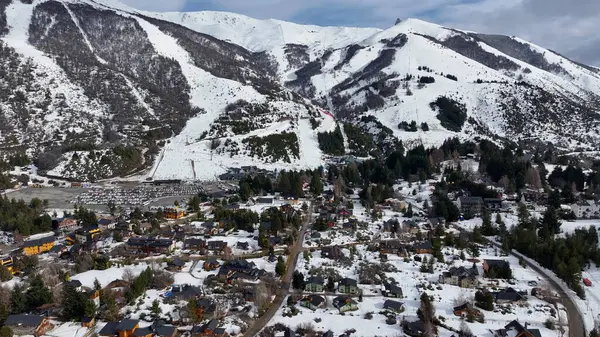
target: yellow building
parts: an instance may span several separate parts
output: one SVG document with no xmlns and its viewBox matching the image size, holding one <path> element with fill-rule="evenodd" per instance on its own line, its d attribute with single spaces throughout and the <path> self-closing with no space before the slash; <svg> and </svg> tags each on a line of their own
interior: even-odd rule
<svg viewBox="0 0 600 337">
<path fill-rule="evenodd" d="M 31 240 L 24 242 L 23 246 L 23 250 L 24 254 L 28 256 L 40 254 L 49 251 L 54 245 L 55 240 L 53 236 L 50 236 L 39 239 Z"/>
<path fill-rule="evenodd" d="M 167 208 L 164 210 L 165 216 L 168 219 L 179 219 L 184 217 L 185 215 L 185 211 L 182 209 L 178 207 L 170 207 L 172 208 Z"/>
<path fill-rule="evenodd" d="M 6 267 L 10 272 L 14 274 L 14 268 L 13 270 L 14 262 L 13 257 L 9 255 L 7 256 L 5 256 L 0 259 L 0 264 Z"/>
</svg>

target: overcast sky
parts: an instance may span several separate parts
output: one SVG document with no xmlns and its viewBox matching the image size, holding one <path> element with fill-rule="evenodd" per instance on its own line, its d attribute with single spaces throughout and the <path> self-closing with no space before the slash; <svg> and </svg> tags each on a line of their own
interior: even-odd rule
<svg viewBox="0 0 600 337">
<path fill-rule="evenodd" d="M 397 17 L 404 18 L 413 17 L 455 28 L 466 29 L 484 33 L 495 33 L 518 36 L 584 63 L 600 66 L 600 0 L 405 0 L 202 0 L 120 0 L 126 4 L 139 9 L 155 11 L 183 11 L 220 10 L 238 13 L 261 19 L 273 18 L 306 24 L 356 26 L 386 28 L 392 25 Z"/>
</svg>

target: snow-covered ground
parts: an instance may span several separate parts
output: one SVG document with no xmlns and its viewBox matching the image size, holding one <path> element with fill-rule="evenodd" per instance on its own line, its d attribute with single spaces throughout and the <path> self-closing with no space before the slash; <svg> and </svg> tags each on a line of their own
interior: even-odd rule
<svg viewBox="0 0 600 337">
<path fill-rule="evenodd" d="M 458 329 L 463 320 L 453 315 L 453 307 L 457 305 L 457 298 L 473 300 L 475 290 L 437 283 L 440 274 L 451 266 L 437 263 L 433 274 L 419 272 L 420 264 L 411 259 L 407 262 L 402 258 L 395 255 L 388 255 L 389 261 L 398 271 L 385 273 L 387 278 L 393 278 L 403 290 L 404 296 L 400 301 L 405 303 L 406 310 L 397 316 L 398 320 L 404 318 L 410 321 L 416 320 L 416 312 L 420 304 L 420 295 L 423 290 L 434 297 L 434 304 L 436 308 L 436 316 L 443 316 L 448 326 Z M 359 310 L 342 315 L 329 304 L 326 308 L 314 311 L 297 306 L 301 311 L 299 315 L 291 317 L 282 316 L 286 309 L 281 308 L 270 325 L 279 322 L 294 327 L 310 323 L 318 330 L 331 330 L 337 335 L 348 329 L 356 329 L 357 336 L 386 336 L 397 335 L 401 333 L 398 325 L 385 325 L 385 316 L 377 314 L 382 310 L 383 302 L 387 299 L 379 294 L 380 285 L 359 285 L 365 295 L 362 302 L 358 302 Z M 556 334 L 544 327 L 544 323 L 550 316 L 552 305 L 530 296 L 524 306 L 511 305 L 507 313 L 482 311 L 485 316 L 485 323 L 467 323 L 475 336 L 491 337 L 490 329 L 494 330 L 502 328 L 511 321 L 517 319 L 521 322 L 528 322 L 530 327 L 540 329 L 543 336 Z M 319 251 L 313 252 L 308 262 L 300 255 L 297 268 L 307 276 L 311 268 L 333 268 L 343 277 L 358 279 L 357 264 L 361 261 L 372 263 L 378 260 L 378 253 L 368 252 L 365 247 L 358 245 L 353 266 L 341 266 L 329 259 L 321 258 Z M 517 290 L 530 292 L 533 287 L 528 283 L 533 280 L 541 285 L 543 278 L 535 272 L 519 265 L 518 259 L 511 257 L 500 257 L 494 248 L 481 249 L 481 254 L 477 259 L 481 260 L 487 258 L 508 260 L 511 265 L 515 282 L 508 283 L 500 280 L 492 286 L 499 288 L 512 287 Z M 460 254 L 459 250 L 445 248 L 444 252 L 449 265 L 471 267 L 472 262 L 451 259 Z M 452 336 L 452 332 L 440 328 L 440 336 Z M 363 317 L 368 312 L 373 312 L 373 319 L 368 320 Z M 477 263 L 480 274 L 484 274 L 480 263 Z M 349 257 L 349 249 L 344 249 L 344 254 Z M 488 282 L 481 277 L 480 281 L 484 284 Z M 322 318 L 321 322 L 315 322 L 315 318 Z"/>
<path fill-rule="evenodd" d="M 120 267 L 111 267 L 105 270 L 91 270 L 71 276 L 71 280 L 79 280 L 82 284 L 82 286 L 93 288 L 95 279 L 97 279 L 103 287 L 107 285 L 111 282 L 116 280 L 123 279 L 123 274 L 126 269 L 132 270 L 133 275 L 138 275 L 151 265 L 144 263 L 139 263 L 136 265 L 131 265 Z"/>
</svg>

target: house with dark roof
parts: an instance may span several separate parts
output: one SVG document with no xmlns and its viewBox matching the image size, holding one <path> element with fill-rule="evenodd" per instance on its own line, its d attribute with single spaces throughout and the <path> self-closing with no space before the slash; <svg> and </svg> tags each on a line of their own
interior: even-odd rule
<svg viewBox="0 0 600 337">
<path fill-rule="evenodd" d="M 484 259 L 483 264 L 483 268 L 486 273 L 488 272 L 490 268 L 503 268 L 510 267 L 510 266 L 509 262 L 505 260 L 491 259 Z"/>
<path fill-rule="evenodd" d="M 184 240 L 184 249 L 191 250 L 204 250 L 206 247 L 206 241 L 200 238 L 195 237 L 191 237 Z"/>
<path fill-rule="evenodd" d="M 341 258 L 345 256 L 344 255 L 340 247 L 336 246 L 331 246 L 329 247 L 323 247 L 321 251 L 321 255 L 322 257 L 336 260 Z"/>
<path fill-rule="evenodd" d="M 190 331 L 190 337 L 221 337 L 228 336 L 224 328 L 218 328 L 219 320 L 213 319 L 202 325 L 198 326 L 194 326 Z"/>
<path fill-rule="evenodd" d="M 332 302 L 333 306 L 339 310 L 340 312 L 353 311 L 358 310 L 358 306 L 356 301 L 354 301 L 351 297 L 347 296 L 339 296 L 335 298 L 334 298 Z"/>
<path fill-rule="evenodd" d="M 166 325 L 163 321 L 158 321 L 147 327 L 143 328 L 138 328 L 134 330 L 133 335 L 135 337 L 171 337 L 175 336 L 177 331 L 175 327 L 171 325 Z"/>
<path fill-rule="evenodd" d="M 446 284 L 458 286 L 465 288 L 472 288 L 478 286 L 478 279 L 479 273 L 476 267 L 468 268 L 462 267 L 452 267 L 447 271 L 442 273 L 439 277 L 439 283 Z"/>
<path fill-rule="evenodd" d="M 388 282 L 384 282 L 383 286 L 382 294 L 387 297 L 402 298 L 403 296 L 403 292 L 401 287 L 394 284 L 392 284 Z"/>
<path fill-rule="evenodd" d="M 524 327 L 516 319 L 508 324 L 502 329 L 491 331 L 495 337 L 542 337 L 542 335 L 538 329 L 528 329 L 527 322 Z"/>
<path fill-rule="evenodd" d="M 322 277 L 318 276 L 312 276 L 305 280 L 305 291 L 310 292 L 322 292 L 323 290 L 324 279 Z"/>
<path fill-rule="evenodd" d="M 383 307 L 384 309 L 399 313 L 404 311 L 404 303 L 398 301 L 390 300 L 385 300 Z"/>
<path fill-rule="evenodd" d="M 405 244 L 403 244 L 400 240 L 394 239 L 390 239 L 392 240 L 384 240 L 380 241 L 379 245 L 379 249 L 380 253 L 387 254 L 396 254 L 400 256 L 406 256 L 407 252 L 407 248 Z"/>
<path fill-rule="evenodd" d="M 356 280 L 349 278 L 344 278 L 339 281 L 338 286 L 338 290 L 340 293 L 349 294 L 358 294 L 362 291 L 358 288 L 357 282 Z"/>
<path fill-rule="evenodd" d="M 216 255 L 219 255 L 223 253 L 227 247 L 227 242 L 220 240 L 217 240 L 213 241 L 208 241 L 207 244 L 206 249 Z"/>
<path fill-rule="evenodd" d="M 480 197 L 473 197 L 463 196 L 458 199 L 457 205 L 461 212 L 470 214 L 475 215 L 480 214 L 483 206 L 483 199 Z"/>
<path fill-rule="evenodd" d="M 119 322 L 108 322 L 98 333 L 99 336 L 114 337 L 112 336 L 125 337 L 134 337 L 135 330 L 139 328 L 139 321 L 130 319 L 124 319 Z"/>
<path fill-rule="evenodd" d="M 172 251 L 173 247 L 173 239 L 162 239 L 142 237 L 136 237 L 134 238 L 130 238 L 127 242 L 128 248 L 135 251 L 142 253 L 148 254 L 153 253 L 168 253 Z"/>
<path fill-rule="evenodd" d="M 203 264 L 203 269 L 209 271 L 215 270 L 221 266 L 219 261 L 217 259 L 213 258 L 208 258 Z"/>
<path fill-rule="evenodd" d="M 307 296 L 306 296 L 300 300 L 300 305 L 304 307 L 308 308 L 314 311 L 315 310 L 325 304 L 325 298 L 319 295 L 309 295 Z"/>
<path fill-rule="evenodd" d="M 434 218 L 429 218 L 428 220 L 428 224 L 431 229 L 434 229 L 439 226 L 444 226 L 446 222 L 444 217 L 436 217 Z"/>
<path fill-rule="evenodd" d="M 192 299 L 196 299 L 204 295 L 203 291 L 200 287 L 189 285 L 173 285 L 171 291 L 171 296 L 178 299 L 188 301 Z"/>
<path fill-rule="evenodd" d="M 418 336 L 422 335 L 425 331 L 425 325 L 423 321 L 419 320 L 420 321 L 408 322 L 404 328 L 404 332 L 412 336 Z"/>
<path fill-rule="evenodd" d="M 248 250 L 249 248 L 249 242 L 245 241 L 238 241 L 236 244 L 236 248 L 239 249 L 244 250 Z"/>
<path fill-rule="evenodd" d="M 167 262 L 167 269 L 171 271 L 181 271 L 185 265 L 186 262 L 177 257 L 175 257 Z"/>
<path fill-rule="evenodd" d="M 509 303 L 518 302 L 526 300 L 526 293 L 523 293 L 519 292 L 512 288 L 506 288 L 506 289 L 499 291 L 494 294 L 496 303 Z"/>
<path fill-rule="evenodd" d="M 53 328 L 52 324 L 50 322 L 46 317 L 37 315 L 23 314 L 16 314 L 12 315 L 9 315 L 3 325 L 10 327 L 15 335 L 33 335 L 37 337 L 44 335 L 47 331 Z"/>
<path fill-rule="evenodd" d="M 481 312 L 476 308 L 474 307 L 472 303 L 468 302 L 466 302 L 462 304 L 453 308 L 453 312 L 455 316 L 466 317 L 470 315 L 474 317 L 478 317 L 482 316 Z"/>
<path fill-rule="evenodd" d="M 102 218 L 97 221 L 97 225 L 100 230 L 110 230 L 114 229 L 117 222 L 115 219 L 107 218 Z"/>
<path fill-rule="evenodd" d="M 415 252 L 418 254 L 432 254 L 433 252 L 433 246 L 431 242 L 432 241 L 422 241 L 424 242 L 416 243 L 414 246 Z"/>
</svg>

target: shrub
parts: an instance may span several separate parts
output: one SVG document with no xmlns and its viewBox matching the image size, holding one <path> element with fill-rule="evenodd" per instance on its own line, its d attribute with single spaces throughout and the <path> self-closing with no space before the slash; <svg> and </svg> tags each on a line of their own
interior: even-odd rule
<svg viewBox="0 0 600 337">
<path fill-rule="evenodd" d="M 467 114 L 465 105 L 460 103 L 453 99 L 444 96 L 440 96 L 435 101 L 430 103 L 430 107 L 435 111 L 437 106 L 438 112 L 437 117 L 440 121 L 443 127 L 451 131 L 460 132 L 467 118 Z"/>
<path fill-rule="evenodd" d="M 419 83 L 429 84 L 430 83 L 434 83 L 436 79 L 430 76 L 424 76 L 419 78 Z"/>
</svg>

